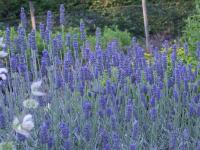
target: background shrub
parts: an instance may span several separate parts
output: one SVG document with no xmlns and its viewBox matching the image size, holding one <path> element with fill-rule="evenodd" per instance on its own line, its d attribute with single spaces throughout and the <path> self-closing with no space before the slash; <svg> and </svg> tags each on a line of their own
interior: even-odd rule
<svg viewBox="0 0 200 150">
<path fill-rule="evenodd" d="M 200 41 L 200 1 L 196 0 L 196 12 L 195 14 L 188 17 L 186 21 L 186 25 L 183 31 L 183 38 L 182 38 L 183 40 L 188 42 L 189 48 L 190 50 L 193 54 L 194 56 L 197 45 L 197 42 Z"/>
<path fill-rule="evenodd" d="M 36 19 L 37 23 L 42 22 L 47 10 L 51 10 L 54 12 L 55 24 L 58 23 L 59 17 L 58 12 L 59 4 L 64 3 L 67 13 L 67 20 L 66 27 L 75 27 L 79 25 L 79 21 L 82 17 L 84 19 L 91 32 L 95 31 L 96 26 L 103 28 L 104 26 L 113 27 L 117 25 L 119 29 L 123 31 L 125 29 L 133 35 L 140 37 L 144 37 L 143 24 L 142 9 L 140 0 L 105 0 L 103 1 L 95 0 L 34 0 L 35 11 Z M 148 10 L 149 23 L 150 27 L 149 29 L 151 35 L 155 35 L 157 33 L 165 34 L 164 32 L 170 28 L 170 33 L 176 36 L 180 36 L 182 29 L 185 24 L 184 20 L 193 12 L 194 1 L 188 0 L 162 0 L 158 1 L 152 0 L 148 0 L 147 6 Z M 29 17 L 29 12 L 28 1 L 23 0 L 19 1 L 15 0 L 0 0 L 0 24 L 3 24 L 0 28 L 4 25 L 18 25 L 19 19 L 20 7 L 24 7 Z M 12 12 L 10 11 L 12 8 Z"/>
</svg>

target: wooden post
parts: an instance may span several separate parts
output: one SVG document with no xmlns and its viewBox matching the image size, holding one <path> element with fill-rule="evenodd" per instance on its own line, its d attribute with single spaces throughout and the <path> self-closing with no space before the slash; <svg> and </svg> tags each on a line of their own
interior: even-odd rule
<svg viewBox="0 0 200 150">
<path fill-rule="evenodd" d="M 103 6 L 106 7 L 107 7 L 108 3 L 108 0 L 103 0 Z"/>
<path fill-rule="evenodd" d="M 35 21 L 34 10 L 35 12 L 34 7 L 32 1 L 31 0 L 29 1 L 30 13 L 31 17 L 32 29 L 35 30 L 36 30 L 36 25 Z"/>
<path fill-rule="evenodd" d="M 142 7 L 143 11 L 144 25 L 145 32 L 146 44 L 146 51 L 149 52 L 149 35 L 148 26 L 147 11 L 146 4 L 146 0 L 142 0 Z"/>
</svg>

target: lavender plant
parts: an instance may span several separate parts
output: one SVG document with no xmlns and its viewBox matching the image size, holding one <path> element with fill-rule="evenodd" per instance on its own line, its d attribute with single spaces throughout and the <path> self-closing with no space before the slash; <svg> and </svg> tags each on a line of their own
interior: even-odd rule
<svg viewBox="0 0 200 150">
<path fill-rule="evenodd" d="M 7 42 L 0 41 L 3 51 L 0 51 L 1 60 L 0 69 L 0 147 L 10 147 L 10 149 L 64 149 L 68 150 L 81 149 L 100 149 L 104 150 L 113 149 L 119 150 L 124 149 L 136 150 L 134 149 L 178 149 L 199 150 L 200 146 L 200 75 L 200 62 L 198 66 L 193 66 L 183 63 L 177 56 L 177 46 L 163 44 L 163 50 L 160 51 L 156 48 L 152 48 L 152 57 L 146 60 L 144 50 L 134 37 L 131 44 L 128 47 L 128 52 L 124 53 L 116 40 L 109 42 L 107 48 L 102 49 L 101 44 L 101 30 L 97 27 L 96 38 L 96 45 L 95 50 L 91 48 L 85 32 L 85 25 L 82 19 L 80 23 L 80 33 L 72 36 L 61 32 L 52 37 L 52 13 L 48 11 L 47 16 L 46 29 L 44 23 L 40 23 L 40 33 L 39 40 L 43 41 L 44 47 L 42 54 L 38 54 L 37 47 L 36 31 L 31 31 L 30 35 L 22 25 L 19 29 L 15 38 L 9 39 L 9 32 L 6 32 Z M 60 6 L 60 23 L 64 28 L 64 5 Z M 200 50 L 198 47 L 196 54 L 200 55 Z M 23 8 L 21 18 L 25 16 Z M 81 38 L 82 43 L 78 42 L 77 38 Z M 187 50 L 186 55 L 190 52 Z M 9 31 L 8 27 L 5 31 Z M 7 56 L 7 58 L 1 58 Z"/>
</svg>

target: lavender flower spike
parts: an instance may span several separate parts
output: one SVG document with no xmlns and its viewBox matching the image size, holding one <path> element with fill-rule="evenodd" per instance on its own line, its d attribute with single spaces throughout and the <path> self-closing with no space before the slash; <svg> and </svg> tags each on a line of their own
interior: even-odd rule
<svg viewBox="0 0 200 150">
<path fill-rule="evenodd" d="M 60 7 L 60 25 L 64 25 L 65 21 L 65 9 L 64 4 L 61 4 Z"/>
</svg>

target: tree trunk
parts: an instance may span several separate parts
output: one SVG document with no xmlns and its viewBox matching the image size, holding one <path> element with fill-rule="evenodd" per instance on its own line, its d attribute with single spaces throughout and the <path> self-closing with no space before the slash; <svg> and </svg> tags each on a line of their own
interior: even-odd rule
<svg viewBox="0 0 200 150">
<path fill-rule="evenodd" d="M 108 0 L 103 0 L 103 6 L 106 7 L 107 7 L 108 3 Z"/>
<path fill-rule="evenodd" d="M 36 25 L 35 21 L 34 10 L 35 12 L 34 7 L 32 1 L 29 1 L 29 5 L 31 18 L 32 29 L 35 30 L 36 30 Z"/>
<path fill-rule="evenodd" d="M 146 0 L 142 0 L 143 15 L 144 21 L 145 36 L 146 40 L 146 51 L 149 52 L 149 35 L 148 26 L 147 11 L 146 4 Z"/>
</svg>

